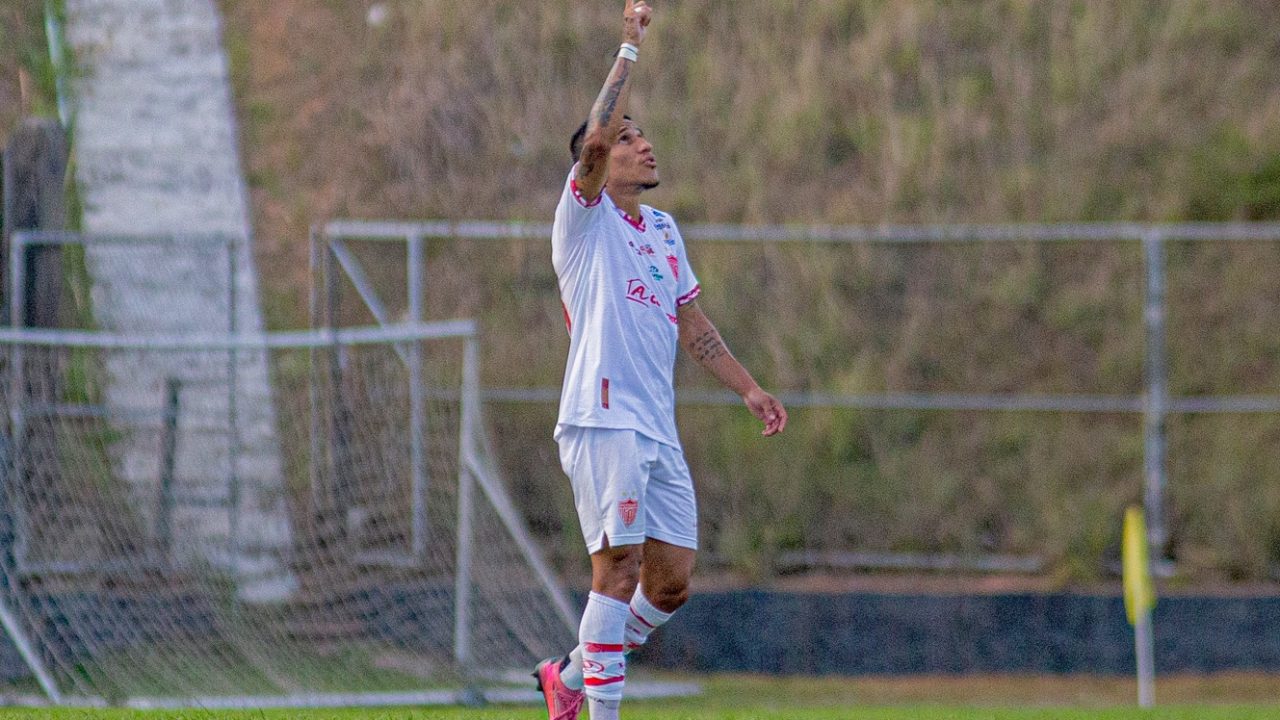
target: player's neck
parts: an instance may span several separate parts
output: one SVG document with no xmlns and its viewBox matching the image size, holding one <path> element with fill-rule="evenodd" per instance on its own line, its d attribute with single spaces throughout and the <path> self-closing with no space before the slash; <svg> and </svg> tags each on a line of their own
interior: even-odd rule
<svg viewBox="0 0 1280 720">
<path fill-rule="evenodd" d="M 616 206 L 633 218 L 639 219 L 641 216 L 641 209 L 638 189 L 625 188 L 610 188 L 610 197 Z"/>
</svg>

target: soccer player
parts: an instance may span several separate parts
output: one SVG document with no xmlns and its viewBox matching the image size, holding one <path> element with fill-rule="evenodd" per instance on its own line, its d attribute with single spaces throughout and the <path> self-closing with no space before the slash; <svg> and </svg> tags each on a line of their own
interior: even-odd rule
<svg viewBox="0 0 1280 720">
<path fill-rule="evenodd" d="M 570 479 L 580 522 L 592 561 L 592 587 L 579 630 L 579 644 L 567 657 L 544 660 L 534 672 L 552 720 L 575 720 L 586 700 L 592 720 L 615 720 L 623 693 L 626 653 L 637 648 L 686 601 L 697 544 L 695 493 L 675 427 L 673 374 L 677 345 L 743 399 L 748 409 L 764 423 L 763 435 L 772 436 L 784 430 L 788 416 L 779 401 L 763 390 L 731 353 L 696 301 L 700 290 L 674 219 L 639 202 L 640 194 L 660 184 L 653 148 L 638 125 L 626 115 L 631 74 L 653 13 L 644 0 L 625 0 L 622 46 L 586 122 L 571 138 L 572 167 L 556 212 L 552 239 L 553 263 L 558 277 L 570 344 L 555 435 L 563 468 Z"/>
</svg>

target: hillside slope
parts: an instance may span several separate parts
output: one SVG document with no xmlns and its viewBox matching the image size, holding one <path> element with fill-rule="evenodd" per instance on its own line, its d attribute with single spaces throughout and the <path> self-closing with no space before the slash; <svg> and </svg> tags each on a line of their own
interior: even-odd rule
<svg viewBox="0 0 1280 720">
<path fill-rule="evenodd" d="M 1280 218 L 1280 6 L 1264 0 L 1148 2 L 971 2 L 663 2 L 637 72 L 633 110 L 656 145 L 665 181 L 650 200 L 687 222 L 878 223 Z M 369 23 L 369 2 L 223 0 L 249 170 L 269 321 L 277 325 L 305 323 L 307 226 L 330 217 L 549 219 L 567 164 L 566 142 L 599 88 L 617 40 L 618 3 L 385 2 L 385 20 Z M 762 445 L 742 411 L 690 408 L 680 418 L 703 498 L 705 546 L 745 571 L 760 571 L 783 548 L 833 548 L 1042 554 L 1063 577 L 1092 577 L 1116 549 L 1121 507 L 1141 497 L 1141 425 L 1139 417 L 800 411 L 786 439 Z M 1139 393 L 1142 378 L 1141 251 L 1133 245 L 1007 245 L 953 249 L 701 247 L 691 251 L 707 291 L 703 301 L 735 349 L 769 386 L 785 390 Z M 1267 417 L 1171 419 L 1171 551 L 1193 578 L 1265 579 L 1280 561 L 1279 424 Z M 1186 243 L 1169 248 L 1171 389 L 1174 394 L 1280 393 L 1280 247 Z M 554 281 L 543 243 L 441 243 L 431 254 L 432 316 L 479 315 L 486 330 L 487 384 L 557 385 L 564 352 Z M 507 443 L 503 455 L 537 529 L 569 559 L 580 554 L 576 526 L 548 437 L 554 407 L 495 407 Z M 367 255 L 380 281 L 392 280 L 403 255 Z M 681 386 L 706 385 L 708 379 L 681 366 Z"/>
</svg>

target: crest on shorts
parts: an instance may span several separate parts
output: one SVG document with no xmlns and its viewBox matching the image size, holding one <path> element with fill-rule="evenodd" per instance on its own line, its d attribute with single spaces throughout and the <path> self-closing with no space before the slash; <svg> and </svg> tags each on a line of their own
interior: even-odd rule
<svg viewBox="0 0 1280 720">
<path fill-rule="evenodd" d="M 629 527 L 635 522 L 638 511 L 638 501 L 630 498 L 619 502 L 619 512 L 625 526 Z"/>
</svg>

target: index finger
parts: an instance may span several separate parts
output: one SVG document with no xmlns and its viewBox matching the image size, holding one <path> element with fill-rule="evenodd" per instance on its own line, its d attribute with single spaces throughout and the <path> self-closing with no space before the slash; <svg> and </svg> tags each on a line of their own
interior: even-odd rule
<svg viewBox="0 0 1280 720">
<path fill-rule="evenodd" d="M 630 16 L 634 14 L 634 8 L 635 0 L 626 0 L 624 11 L 624 16 Z"/>
</svg>

